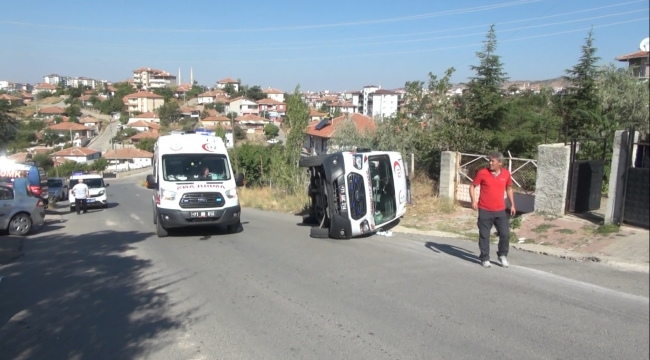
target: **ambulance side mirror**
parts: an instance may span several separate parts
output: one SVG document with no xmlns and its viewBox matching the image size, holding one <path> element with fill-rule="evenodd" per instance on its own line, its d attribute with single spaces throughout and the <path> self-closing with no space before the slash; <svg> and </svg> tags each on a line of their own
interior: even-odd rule
<svg viewBox="0 0 650 360">
<path fill-rule="evenodd" d="M 153 176 L 153 175 L 149 174 L 151 175 L 147 175 L 146 180 L 146 187 L 149 189 L 157 189 L 158 187 L 158 185 L 155 180 Z"/>
<path fill-rule="evenodd" d="M 245 184 L 245 179 L 243 174 L 237 174 L 235 177 L 236 186 L 239 187 L 243 187 Z"/>
</svg>

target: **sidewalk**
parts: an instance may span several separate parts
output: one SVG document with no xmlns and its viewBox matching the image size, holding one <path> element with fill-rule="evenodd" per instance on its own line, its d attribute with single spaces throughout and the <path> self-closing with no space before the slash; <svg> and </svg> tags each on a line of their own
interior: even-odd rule
<svg viewBox="0 0 650 360">
<path fill-rule="evenodd" d="M 650 234 L 648 230 L 627 226 L 600 226 L 591 221 L 571 216 L 557 217 L 549 217 L 539 214 L 526 214 L 518 220 L 511 220 L 511 248 L 578 261 L 590 261 L 622 269 L 650 273 Z M 472 241 L 478 241 L 478 232 L 476 226 L 476 213 L 470 209 L 459 207 L 452 212 L 424 218 L 408 218 L 409 214 L 393 231 L 399 232 L 441 237 L 465 239 Z M 493 235 L 492 241 L 496 243 L 497 237 Z"/>
</svg>

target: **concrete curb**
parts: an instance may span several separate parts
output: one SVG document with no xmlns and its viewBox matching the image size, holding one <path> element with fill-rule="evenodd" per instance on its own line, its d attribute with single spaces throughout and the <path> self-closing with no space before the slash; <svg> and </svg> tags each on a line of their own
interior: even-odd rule
<svg viewBox="0 0 650 360">
<path fill-rule="evenodd" d="M 511 247 L 518 250 L 544 255 L 557 257 L 562 259 L 583 262 L 592 262 L 602 264 L 622 270 L 650 273 L 650 264 L 639 263 L 626 261 L 616 258 L 598 254 L 580 253 L 558 248 L 548 246 L 532 244 L 511 244 Z M 472 241 L 465 236 L 453 233 L 430 230 L 421 230 L 403 227 L 398 225 L 391 230 L 401 233 L 440 237 L 448 238 L 461 239 L 468 241 Z"/>
</svg>

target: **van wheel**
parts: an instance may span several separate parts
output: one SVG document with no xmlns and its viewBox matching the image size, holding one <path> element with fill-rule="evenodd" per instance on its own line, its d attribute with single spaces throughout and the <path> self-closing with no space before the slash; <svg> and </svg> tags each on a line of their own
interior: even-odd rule
<svg viewBox="0 0 650 360">
<path fill-rule="evenodd" d="M 31 219 L 29 215 L 25 213 L 19 213 L 14 216 L 10 221 L 9 226 L 7 230 L 10 235 L 19 235 L 23 236 L 28 234 L 32 227 L 32 223 Z"/>
<path fill-rule="evenodd" d="M 168 231 L 162 226 L 160 220 L 159 222 L 159 218 L 157 222 L 156 220 L 156 231 L 157 235 L 159 238 L 168 236 Z"/>
<path fill-rule="evenodd" d="M 329 229 L 327 228 L 313 227 L 310 230 L 310 237 L 314 238 L 318 238 L 325 239 L 329 238 Z"/>
</svg>

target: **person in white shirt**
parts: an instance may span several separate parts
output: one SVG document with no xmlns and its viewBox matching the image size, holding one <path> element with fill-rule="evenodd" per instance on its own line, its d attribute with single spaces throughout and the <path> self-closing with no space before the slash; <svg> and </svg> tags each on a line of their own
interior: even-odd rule
<svg viewBox="0 0 650 360">
<path fill-rule="evenodd" d="M 75 198 L 75 210 L 79 216 L 82 205 L 83 207 L 83 213 L 87 213 L 87 199 L 90 195 L 89 194 L 89 189 L 87 185 L 83 183 L 83 179 L 79 179 L 77 184 L 71 189 Z"/>
</svg>

